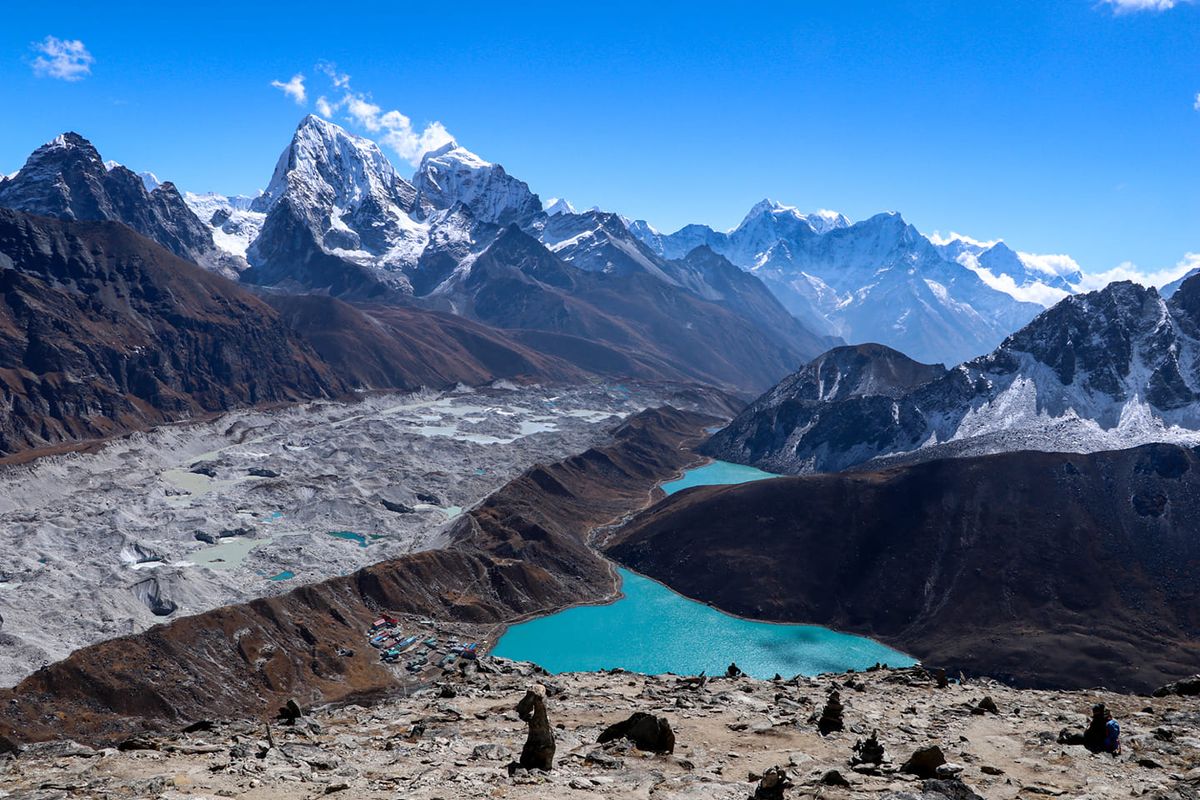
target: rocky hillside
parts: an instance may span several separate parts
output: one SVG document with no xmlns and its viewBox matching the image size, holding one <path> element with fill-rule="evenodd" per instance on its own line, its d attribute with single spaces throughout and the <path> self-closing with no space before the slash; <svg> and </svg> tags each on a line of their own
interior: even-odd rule
<svg viewBox="0 0 1200 800">
<path fill-rule="evenodd" d="M 537 380 L 559 383 L 579 383 L 595 372 L 604 372 L 602 364 L 574 364 L 525 345 L 514 336 L 456 315 L 403 306 L 379 304 L 351 304 L 323 295 L 266 294 L 263 299 L 274 308 L 294 335 L 303 339 L 341 378 L 354 388 L 445 388 L 456 384 L 479 385 L 498 379 Z M 632 371 L 614 370 L 614 374 L 629 375 Z"/>
<path fill-rule="evenodd" d="M 611 523 L 646 505 L 653 487 L 696 458 L 691 450 L 714 417 L 664 408 L 641 413 L 614 430 L 611 443 L 552 464 L 533 467 L 463 516 L 444 547 L 378 563 L 351 574 L 298 588 L 287 594 L 221 608 L 87 647 L 29 677 L 13 689 L 0 691 L 0 735 L 28 741 L 66 735 L 88 742 L 113 741 L 149 726 L 169 727 L 209 717 L 267 716 L 291 695 L 305 702 L 351 700 L 395 689 L 400 684 L 423 686 L 437 662 L 420 674 L 393 672 L 366 643 L 363 632 L 382 610 L 406 616 L 406 624 L 423 625 L 426 619 L 459 640 L 493 640 L 499 625 L 519 617 L 613 595 L 616 580 L 608 563 L 584 541 L 593 527 Z"/>
<path fill-rule="evenodd" d="M 684 593 L 734 613 L 765 619 L 813 623 L 872 636 L 931 663 L 1039 687 L 1105 686 L 1143 692 L 1193 672 L 1200 656 L 1200 592 L 1191 574 L 1200 552 L 1193 522 L 1200 513 L 1200 452 L 1165 444 L 1085 455 L 1026 452 L 937 461 L 873 472 L 810 475 L 725 487 L 703 487 L 675 494 L 629 523 L 607 549 L 617 560 Z"/>
<path fill-rule="evenodd" d="M 0 209 L 0 281 L 4 285 L 0 310 L 0 395 L 7 411 L 0 426 L 0 454 L 101 436 L 238 406 L 337 396 L 347 388 L 306 345 L 286 333 L 272 309 L 242 288 L 172 254 L 121 224 L 110 222 L 70 222 Z"/>
<path fill-rule="evenodd" d="M 1200 725 L 1193 698 L 1173 696 L 1150 699 L 1101 691 L 1075 692 L 1019 691 L 987 681 L 953 682 L 943 687 L 921 668 L 769 681 L 722 677 L 704 679 L 603 673 L 544 676 L 528 665 L 486 658 L 447 669 L 433 686 L 377 703 L 308 708 L 291 724 L 223 720 L 219 715 L 130 738 L 118 749 L 96 749 L 64 739 L 27 746 L 18 756 L 0 756 L 0 782 L 13 800 L 75 796 L 118 798 L 234 796 L 260 800 L 326 796 L 364 798 L 667 798 L 717 800 L 829 798 L 868 800 L 1009 800 L 1040 797 L 1190 799 L 1200 796 Z M 549 771 L 516 767 L 529 734 L 516 709 L 531 687 L 540 685 L 553 752 Z M 1122 755 L 1094 754 L 1078 743 L 1097 703 L 1113 713 L 1122 726 Z M 656 735 L 609 739 L 606 731 L 636 714 L 649 715 Z M 838 690 L 840 714 L 826 714 L 831 690 Z"/>
<path fill-rule="evenodd" d="M 814 401 L 808 377 L 815 368 L 811 364 L 754 403 L 705 447 L 709 455 L 784 473 L 839 470 L 883 458 L 912 460 L 1028 449 L 1077 452 L 1118 449 L 1155 441 L 1200 444 L 1200 278 L 1189 280 L 1168 300 L 1154 291 L 1129 282 L 1115 283 L 1100 291 L 1068 297 L 1010 336 L 994 351 L 900 392 L 871 390 Z"/>
</svg>

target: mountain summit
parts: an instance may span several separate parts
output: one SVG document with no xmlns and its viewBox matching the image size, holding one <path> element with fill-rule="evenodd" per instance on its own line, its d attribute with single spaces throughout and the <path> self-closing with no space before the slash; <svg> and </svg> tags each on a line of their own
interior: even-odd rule
<svg viewBox="0 0 1200 800">
<path fill-rule="evenodd" d="M 488 162 L 453 141 L 424 155 L 414 177 L 414 184 L 421 200 L 436 209 L 448 209 L 459 203 L 468 208 L 475 219 L 488 224 L 504 225 L 514 222 L 526 224 L 542 211 L 541 201 L 524 182 L 508 174 L 502 166 Z"/>
<path fill-rule="evenodd" d="M 164 246 L 176 255 L 228 275 L 235 275 L 243 265 L 216 249 L 211 231 L 189 208 L 174 185 L 169 182 L 150 184 L 136 173 L 119 164 L 106 164 L 93 144 L 77 133 L 67 132 L 35 150 L 16 174 L 0 183 L 0 207 L 68 220 L 120 222 Z"/>
</svg>

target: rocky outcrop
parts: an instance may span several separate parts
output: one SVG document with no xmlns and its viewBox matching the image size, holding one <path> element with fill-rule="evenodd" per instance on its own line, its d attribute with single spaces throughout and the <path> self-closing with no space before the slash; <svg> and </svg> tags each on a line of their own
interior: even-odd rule
<svg viewBox="0 0 1200 800">
<path fill-rule="evenodd" d="M 602 744 L 620 739 L 627 739 L 639 750 L 656 753 L 674 753 L 675 737 L 669 722 L 665 717 L 659 717 L 643 712 L 636 712 L 627 719 L 609 726 L 598 736 L 597 743 Z"/>
<path fill-rule="evenodd" d="M 1190 567 L 1200 556 L 1192 520 L 1200 518 L 1200 452 L 1170 445 L 1148 445 L 1134 449 L 1081 455 L 1027 452 L 935 461 L 874 472 L 811 475 L 723 487 L 700 487 L 675 494 L 630 522 L 611 540 L 608 552 L 621 562 L 690 596 L 747 617 L 819 624 L 870 635 L 933 664 L 1037 686 L 1072 688 L 1101 685 L 1145 692 L 1193 674 L 1200 657 L 1194 629 L 1200 602 Z M 1146 514 L 1140 498 L 1158 498 L 1155 514 Z"/>
</svg>

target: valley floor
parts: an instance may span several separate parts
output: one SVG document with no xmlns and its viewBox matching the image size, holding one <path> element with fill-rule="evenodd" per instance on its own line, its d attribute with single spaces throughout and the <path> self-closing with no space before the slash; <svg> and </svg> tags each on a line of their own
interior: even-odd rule
<svg viewBox="0 0 1200 800">
<path fill-rule="evenodd" d="M 650 677 L 618 672 L 539 675 L 530 665 L 485 657 L 465 670 L 449 667 L 440 685 L 374 705 L 316 709 L 296 725 L 216 722 L 211 730 L 189 734 L 161 733 L 138 737 L 129 750 L 94 750 L 62 740 L 31 745 L 18 757 L 0 761 L 0 796 L 10 800 L 75 796 L 184 798 L 235 797 L 268 800 L 332 796 L 370 798 L 679 798 L 745 800 L 755 789 L 750 777 L 777 765 L 787 768 L 795 785 L 788 798 L 879 798 L 889 800 L 1148 797 L 1183 800 L 1200 797 L 1200 714 L 1194 698 L 1147 698 L 1096 691 L 1062 692 L 1017 690 L 985 680 L 938 689 L 922 668 L 771 681 L 715 678 L 702 685 L 669 675 Z M 528 687 L 539 680 L 548 690 L 547 710 L 558 748 L 551 773 L 517 771 L 511 778 L 505 766 L 520 753 L 527 731 L 514 709 Z M 677 742 L 672 755 L 643 754 L 624 742 L 596 745 L 599 732 L 639 710 L 668 718 Z M 1122 724 L 1124 753 L 1115 758 L 1057 742 L 1061 729 L 1084 727 L 1092 704 L 1105 702 Z M 959 780 L 925 781 L 897 770 L 916 748 L 938 744 Z M 876 731 L 889 757 L 880 768 L 854 770 L 848 764 L 854 743 Z M 846 730 L 820 737 L 813 722 L 832 687 L 840 687 Z M 838 770 L 849 786 L 836 787 L 821 782 L 830 770 Z M 998 713 L 971 713 L 985 695 L 993 699 Z"/>
<path fill-rule="evenodd" d="M 51 456 L 7 468 L 0 476 L 0 686 L 10 686 L 43 663 L 56 661 L 87 644 L 131 633 L 177 617 L 280 592 L 401 555 L 438 546 L 450 520 L 535 463 L 554 461 L 593 445 L 627 414 L 667 401 L 668 389 L 597 384 L 568 388 L 502 384 L 486 389 L 436 393 L 370 395 L 355 403 L 316 403 L 268 411 L 240 411 L 206 422 L 168 426 L 114 440 L 95 452 Z"/>
</svg>

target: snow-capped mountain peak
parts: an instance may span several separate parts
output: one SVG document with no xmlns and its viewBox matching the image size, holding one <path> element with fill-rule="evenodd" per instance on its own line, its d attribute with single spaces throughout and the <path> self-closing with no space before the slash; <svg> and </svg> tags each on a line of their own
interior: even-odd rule
<svg viewBox="0 0 1200 800">
<path fill-rule="evenodd" d="M 419 204 L 443 210 L 460 203 L 469 210 L 475 219 L 481 222 L 503 225 L 513 222 L 525 223 L 542 211 L 542 203 L 524 182 L 508 174 L 502 166 L 485 160 L 454 142 L 450 142 L 438 149 L 425 154 L 413 178 Z"/>
<path fill-rule="evenodd" d="M 350 133 L 341 127 L 316 115 L 309 115 L 302 120 L 290 143 L 281 156 L 266 190 L 255 202 L 253 210 L 267 212 L 288 192 L 299 195 L 306 205 L 332 206 L 344 209 L 353 209 L 371 201 L 411 208 L 414 191 L 408 183 L 398 176 L 390 162 L 374 141 Z"/>
<path fill-rule="evenodd" d="M 543 210 L 547 215 L 552 216 L 558 214 L 576 214 L 578 213 L 574 206 L 566 198 L 551 198 L 544 201 Z"/>
</svg>

